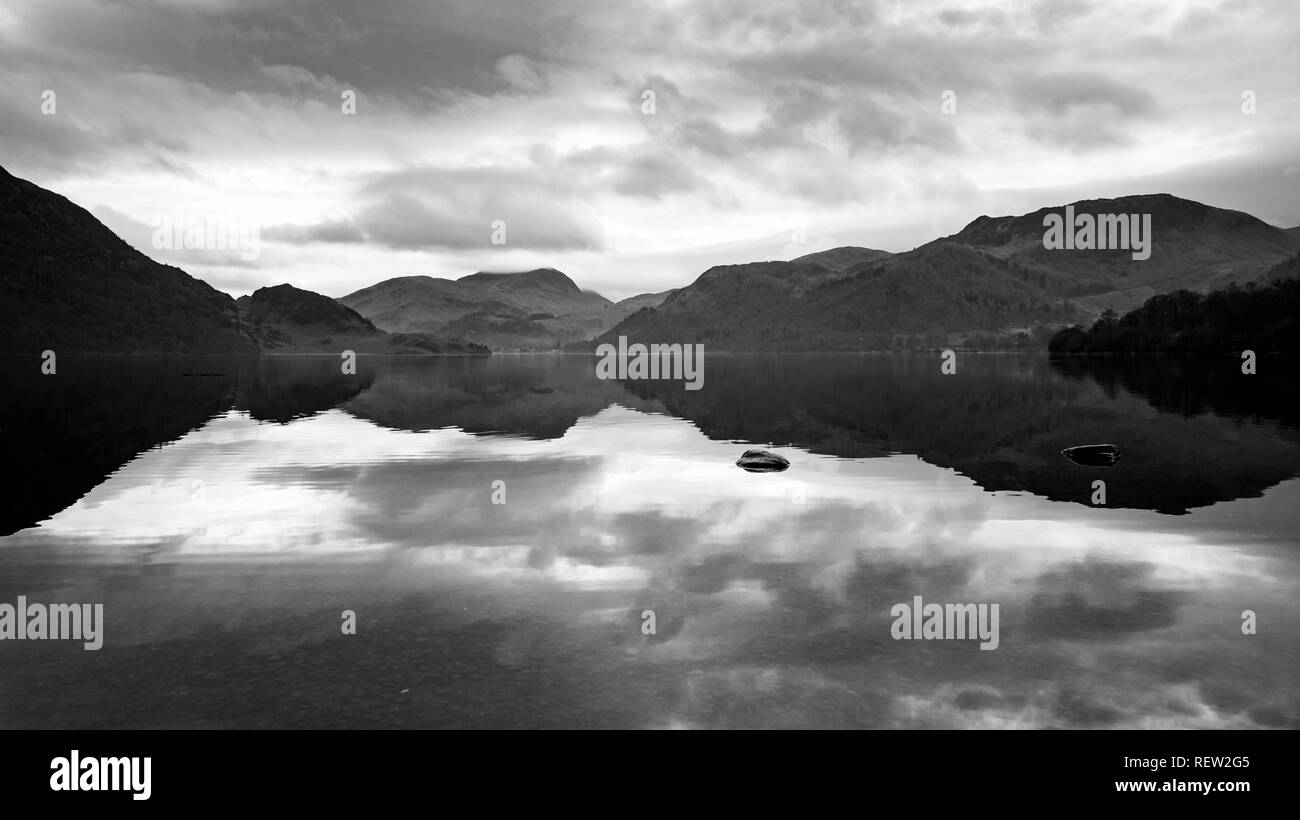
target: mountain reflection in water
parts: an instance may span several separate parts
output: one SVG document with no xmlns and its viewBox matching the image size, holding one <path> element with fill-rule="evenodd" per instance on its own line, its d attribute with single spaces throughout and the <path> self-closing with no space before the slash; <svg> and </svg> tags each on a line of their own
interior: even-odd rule
<svg viewBox="0 0 1300 820">
<path fill-rule="evenodd" d="M 106 644 L 98 653 L 61 641 L 0 642 L 0 727 L 1027 727 L 1296 727 L 1300 720 L 1300 665 L 1295 652 L 1300 452 L 1292 362 L 1262 360 L 1258 376 L 1242 377 L 1233 362 L 1062 363 L 1010 356 L 964 356 L 955 375 L 940 375 L 936 356 L 709 356 L 704 390 L 687 392 L 682 383 L 597 381 L 592 357 L 360 358 L 357 376 L 343 376 L 334 357 L 194 360 L 60 359 L 58 376 L 8 364 L 0 443 L 15 484 L 0 519 L 0 598 L 104 603 Z M 893 641 L 890 608 L 919 594 L 927 601 L 999 603 L 1002 635 L 994 652 L 967 641 Z M 1074 465 L 1060 451 L 1090 442 L 1114 442 L 1124 456 L 1109 468 Z M 750 474 L 734 464 L 751 444 L 789 459 L 784 473 Z M 340 612 L 357 612 L 357 635 L 340 634 Z M 1244 609 L 1258 613 L 1259 634 L 1241 634 Z M 1089 504 L 1096 479 L 1106 481 L 1106 507 Z M 640 631 L 645 609 L 656 612 L 656 635 Z"/>
</svg>

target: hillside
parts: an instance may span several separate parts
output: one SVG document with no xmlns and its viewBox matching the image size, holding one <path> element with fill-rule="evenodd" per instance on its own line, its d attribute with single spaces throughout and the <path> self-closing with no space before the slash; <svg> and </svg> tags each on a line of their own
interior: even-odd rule
<svg viewBox="0 0 1300 820">
<path fill-rule="evenodd" d="M 379 329 L 355 311 L 323 295 L 284 284 L 262 288 L 237 300 L 241 318 L 247 330 L 263 351 L 283 353 L 336 352 L 347 349 L 360 353 L 491 353 L 486 347 L 458 339 L 449 339 L 429 334 L 389 334 Z"/>
<path fill-rule="evenodd" d="M 1163 193 L 1071 202 L 1076 214 L 1151 214 L 1151 258 L 1136 261 L 1129 250 L 1050 250 L 1043 247 L 1044 215 L 1063 212 L 1065 206 L 1047 207 L 1022 216 L 979 217 L 949 239 L 997 258 L 1014 260 L 1038 280 L 1050 295 L 1070 298 L 1095 315 L 1108 308 L 1121 312 L 1133 309 L 1155 294 L 1185 289 L 1203 293 L 1237 283 L 1261 282 L 1271 266 L 1300 250 L 1300 235 L 1271 226 L 1248 214 L 1209 206 Z"/>
<path fill-rule="evenodd" d="M 958 344 L 975 332 L 1002 329 L 1005 336 L 1042 322 L 1064 322 L 1078 313 L 1060 299 L 1053 299 L 1019 266 L 950 242 L 938 241 L 898 255 L 854 248 L 858 261 L 845 265 L 841 253 L 815 254 L 800 259 L 713 267 L 688 287 L 675 292 L 658 309 L 642 310 L 593 341 L 597 344 L 625 335 L 632 341 L 704 343 L 718 350 L 847 350 Z M 834 259 L 835 268 L 824 263 Z"/>
<path fill-rule="evenodd" d="M 617 302 L 609 310 L 614 313 L 620 313 L 619 320 L 641 309 L 658 307 L 678 289 L 671 289 L 666 291 L 655 293 L 647 293 L 639 294 Z"/>
<path fill-rule="evenodd" d="M 1270 284 L 1300 277 L 1300 252 L 1293 256 L 1280 262 L 1268 270 L 1262 278 L 1262 282 Z"/>
<path fill-rule="evenodd" d="M 424 335 L 388 335 L 352 310 L 323 295 L 285 285 L 263 288 L 237 301 L 175 267 L 163 265 L 134 249 L 86 211 L 63 197 L 0 170 L 0 353 L 38 354 L 47 348 L 59 354 L 240 354 L 260 352 L 333 352 L 344 349 L 373 353 L 489 353 L 483 346 Z"/>
<path fill-rule="evenodd" d="M 1128 310 L 1157 294 L 1183 289 L 1203 293 L 1235 282 L 1263 284 L 1277 278 L 1279 269 L 1300 247 L 1297 232 L 1278 229 L 1244 213 L 1212 207 L 1164 194 L 1073 202 L 1075 214 L 1150 214 L 1152 235 L 1149 259 L 1134 259 L 1131 250 L 1049 250 L 1043 247 L 1044 216 L 1066 207 L 1046 208 L 1022 216 L 979 217 L 954 235 L 899 254 L 848 247 L 816 252 L 790 261 L 714 267 L 664 301 L 658 309 L 641 310 L 593 341 L 593 345 L 627 336 L 631 341 L 704 342 L 720 350 L 869 350 L 947 346 L 1036 349 L 1061 325 L 1092 321 L 1106 309 Z"/>
<path fill-rule="evenodd" d="M 1049 351 L 1054 354 L 1105 353 L 1170 353 L 1237 354 L 1244 350 L 1263 352 L 1300 352 L 1300 278 L 1295 277 L 1300 268 L 1299 254 L 1270 272 L 1273 283 L 1259 288 L 1253 283 L 1243 289 L 1235 285 L 1203 295 L 1187 289 L 1152 297 L 1143 306 L 1120 317 L 1109 310 L 1087 330 L 1077 327 L 1061 330 L 1049 341 Z"/>
<path fill-rule="evenodd" d="M 240 314 L 249 332 L 265 348 L 283 347 L 337 335 L 366 337 L 382 335 L 381 331 L 355 311 L 325 296 L 283 284 L 277 286 L 260 288 L 250 295 L 239 298 L 237 302 Z"/>
<path fill-rule="evenodd" d="M 240 353 L 257 351 L 256 342 L 241 330 L 234 299 L 177 268 L 158 263 L 128 245 L 84 209 L 57 194 L 0 170 L 0 352 L 37 354 L 47 348 L 59 353 Z"/>
<path fill-rule="evenodd" d="M 206 353 L 321 352 L 345 347 L 366 352 L 471 352 L 591 347 L 626 335 L 634 341 L 701 342 L 717 350 L 854 350 L 960 346 L 1029 349 L 1064 325 L 1089 325 L 1106 310 L 1131 311 L 1157 295 L 1181 291 L 1205 294 L 1234 285 L 1262 287 L 1297 275 L 1300 229 L 1278 229 L 1242 212 L 1221 209 L 1162 193 L 1072 203 L 1076 214 L 1150 214 L 1150 258 L 1133 260 L 1131 250 L 1049 250 L 1043 247 L 1044 217 L 1066 205 L 1017 216 L 979 217 L 955 234 L 901 254 L 851 246 L 819 251 L 791 260 L 715 266 L 682 289 L 638 295 L 617 303 L 578 287 L 566 274 L 548 267 L 519 273 L 476 273 L 454 280 L 423 276 L 392 278 L 335 300 L 284 284 L 235 300 L 179 269 L 154 262 L 67 199 L 0 170 L 0 352 Z"/>
<path fill-rule="evenodd" d="M 819 264 L 829 269 L 836 271 L 844 270 L 858 264 L 883 259 L 893 255 L 889 252 L 853 246 L 843 246 L 818 252 L 810 253 L 792 260 L 793 262 Z"/>
<path fill-rule="evenodd" d="M 552 334 L 551 338 L 562 346 L 572 341 L 589 339 L 602 333 L 641 309 L 659 307 L 675 290 L 640 294 L 597 309 L 567 314 L 562 317 L 540 320 L 540 324 Z"/>
</svg>

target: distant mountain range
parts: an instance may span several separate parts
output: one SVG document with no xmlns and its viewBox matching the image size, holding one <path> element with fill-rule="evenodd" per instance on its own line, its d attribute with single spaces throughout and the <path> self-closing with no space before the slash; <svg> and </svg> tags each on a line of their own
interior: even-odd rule
<svg viewBox="0 0 1300 820">
<path fill-rule="evenodd" d="M 1062 210 L 1045 208 L 1023 216 L 979 217 L 956 234 L 899 254 L 854 247 L 838 248 L 790 260 L 713 267 L 665 300 L 658 309 L 640 310 L 586 346 L 627 338 L 632 342 L 707 343 L 715 350 L 866 350 L 950 345 L 1041 348 L 1053 328 L 1092 320 L 1105 309 L 1129 310 L 1153 295 L 1183 289 L 1204 292 L 1236 282 L 1242 285 L 1270 281 L 1280 264 L 1300 248 L 1300 231 L 1278 229 L 1244 213 L 1215 208 L 1165 194 L 1072 202 L 1076 214 L 1150 214 L 1153 233 L 1150 258 L 1136 261 L 1129 250 L 1047 250 L 1043 245 L 1045 214 Z"/>
<path fill-rule="evenodd" d="M 551 349 L 598 335 L 640 308 L 658 306 L 669 293 L 643 294 L 615 303 L 596 293 L 580 289 L 568 276 L 550 267 L 519 273 L 475 273 L 455 280 L 425 276 L 400 277 L 383 281 L 343 297 L 338 301 L 371 319 L 377 327 L 392 332 L 424 332 L 472 339 L 496 350 Z"/>
<path fill-rule="evenodd" d="M 613 301 L 580 287 L 558 269 L 542 268 L 520 273 L 475 273 L 455 280 L 415 275 L 385 280 L 336 300 L 288 285 L 265 288 L 236 300 L 177 268 L 158 263 L 130 246 L 78 205 L 0 169 L 0 352 L 199 353 L 318 352 L 353 349 L 359 352 L 484 353 L 490 350 L 588 349 L 623 335 L 636 342 L 706 343 L 714 350 L 871 350 L 963 345 L 1041 349 L 1056 329 L 1092 322 L 1104 310 L 1128 311 L 1155 295 L 1184 289 L 1202 293 L 1232 284 L 1264 284 L 1294 275 L 1300 228 L 1278 229 L 1242 212 L 1225 210 L 1163 194 L 1071 203 L 1076 214 L 1150 214 L 1153 234 L 1150 258 L 1136 261 L 1128 250 L 1047 250 L 1043 243 L 1045 208 L 1022 216 L 979 217 L 956 234 L 899 254 L 858 247 L 833 248 L 794 259 L 712 267 L 684 288 Z"/>
<path fill-rule="evenodd" d="M 487 347 L 461 339 L 422 333 L 388 333 L 375 327 L 373 323 L 350 308 L 329 297 L 285 284 L 261 289 L 236 301 L 243 327 L 264 351 L 289 350 L 296 352 L 334 352 L 347 348 L 359 353 L 488 353 Z"/>
</svg>

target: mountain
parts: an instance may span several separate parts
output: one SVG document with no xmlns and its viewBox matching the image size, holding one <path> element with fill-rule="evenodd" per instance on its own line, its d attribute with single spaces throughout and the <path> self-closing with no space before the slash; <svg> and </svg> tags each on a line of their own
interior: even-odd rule
<svg viewBox="0 0 1300 820">
<path fill-rule="evenodd" d="M 1052 298 L 1013 261 L 1000 260 L 958 244 L 940 240 L 902 254 L 860 248 L 838 249 L 795 259 L 713 267 L 689 286 L 670 295 L 658 309 L 640 310 L 593 342 L 614 342 L 621 334 L 633 341 L 703 343 L 719 350 L 850 350 L 953 343 L 949 336 L 984 329 L 1022 330 L 1035 323 L 1060 322 L 1076 314 L 1063 300 Z"/>
<path fill-rule="evenodd" d="M 13 176 L 0 167 L 0 352 L 37 354 L 48 348 L 58 353 L 244 353 L 257 351 L 256 343 L 241 327 L 234 299 L 177 268 L 156 262 L 127 244 L 85 210 L 57 194 Z"/>
<path fill-rule="evenodd" d="M 803 263 L 815 263 L 836 271 L 844 270 L 857 264 L 885 258 L 894 255 L 889 252 L 853 246 L 843 246 L 827 250 L 808 254 L 797 258 L 791 261 Z"/>
<path fill-rule="evenodd" d="M 500 296 L 504 302 L 534 313 L 547 313 L 557 316 L 577 310 L 594 307 L 604 307 L 611 304 L 610 300 L 594 292 L 582 290 L 565 274 L 552 268 L 542 268 L 520 273 L 495 273 L 481 272 L 462 277 L 456 281 L 463 286 L 482 289 Z"/>
<path fill-rule="evenodd" d="M 580 289 L 568 276 L 549 267 L 520 273 L 476 273 L 454 280 L 424 276 L 400 277 L 384 281 L 342 297 L 339 301 L 372 321 L 378 328 L 392 332 L 427 332 L 466 338 L 499 349 L 551 349 L 569 342 L 590 338 L 610 327 L 640 307 L 661 302 L 666 294 L 644 294 L 616 304 L 596 293 Z"/>
<path fill-rule="evenodd" d="M 477 313 L 504 318 L 528 320 L 532 317 L 553 317 L 570 313 L 604 308 L 613 303 L 603 297 L 580 289 L 569 277 L 553 269 L 545 268 L 521 273 L 476 273 L 454 280 L 424 276 L 409 276 L 386 280 L 342 297 L 339 301 L 371 320 L 380 328 L 392 332 L 433 332 L 460 318 Z"/>
<path fill-rule="evenodd" d="M 0 170 L 0 352 L 204 353 L 303 352 L 471 352 L 587 347 L 625 335 L 635 341 L 708 343 L 715 350 L 850 350 L 955 346 L 1028 348 L 1061 326 L 1091 322 L 1105 310 L 1130 311 L 1157 295 L 1182 290 L 1204 294 L 1233 284 L 1258 286 L 1296 276 L 1300 229 L 1281 230 L 1242 212 L 1221 209 L 1162 193 L 1071 203 L 1076 214 L 1137 214 L 1151 217 L 1150 256 L 1138 260 L 1130 250 L 1050 250 L 1044 247 L 1044 217 L 1067 207 L 1047 208 L 1019 216 L 979 217 L 956 234 L 899 254 L 859 247 L 832 248 L 793 259 L 711 267 L 686 288 L 611 302 L 550 267 L 517 273 L 479 272 L 455 280 L 416 275 L 387 280 L 335 300 L 287 285 L 265 288 L 237 301 L 177 268 L 160 264 L 131 247 L 83 209 L 63 197 Z"/>
<path fill-rule="evenodd" d="M 0 167 L 0 353 L 37 354 L 46 349 L 61 353 L 165 354 L 242 354 L 262 351 L 333 352 L 343 349 L 375 353 L 489 353 L 486 347 L 423 335 L 387 335 L 354 311 L 322 295 L 285 285 L 262 289 L 237 301 L 177 268 L 158 263 L 127 244 L 85 210 L 61 196 L 13 176 Z"/>
<path fill-rule="evenodd" d="M 1262 281 L 1271 266 L 1300 250 L 1300 235 L 1271 226 L 1244 212 L 1216 208 L 1165 193 L 1079 201 L 1071 204 L 1076 214 L 1149 214 L 1152 234 L 1150 259 L 1136 260 L 1130 250 L 1049 250 L 1043 246 L 1045 215 L 1064 212 L 1064 206 L 1045 208 L 1021 216 L 979 217 L 949 239 L 1000 259 L 1013 259 L 1039 280 L 1050 295 L 1066 297 L 1095 314 L 1107 308 L 1122 312 L 1136 308 L 1153 295 L 1184 289 L 1204 293 L 1231 285 Z"/>
<path fill-rule="evenodd" d="M 632 314 L 644 308 L 651 308 L 660 306 L 675 290 L 669 290 L 665 292 L 640 294 L 596 309 L 575 312 L 550 320 L 541 320 L 541 324 L 555 334 L 556 341 L 562 346 L 574 339 L 585 340 L 596 336 L 614 326 Z"/>
<path fill-rule="evenodd" d="M 372 337 L 383 334 L 372 323 L 353 310 L 323 295 L 282 284 L 277 286 L 260 288 L 250 295 L 239 298 L 237 303 L 241 317 L 249 331 L 265 348 L 283 347 L 335 335 Z"/>
<path fill-rule="evenodd" d="M 853 350 L 950 346 L 1034 348 L 1060 326 L 1093 319 L 1107 309 L 1128 310 L 1154 295 L 1184 289 L 1205 293 L 1233 282 L 1262 284 L 1277 276 L 1277 267 L 1300 249 L 1300 235 L 1273 227 L 1249 215 L 1161 194 L 1072 202 L 1074 213 L 1150 215 L 1150 257 L 1138 260 L 1131 250 L 1050 250 L 1044 247 L 1044 217 L 1066 207 L 1046 208 L 1022 216 L 979 217 L 956 234 L 898 255 L 861 248 L 835 248 L 791 260 L 713 267 L 655 309 L 639 311 L 593 341 L 597 344 L 627 336 L 630 341 L 706 343 L 719 350 Z"/>
<path fill-rule="evenodd" d="M 655 293 L 645 293 L 630 297 L 615 303 L 610 310 L 614 313 L 622 313 L 619 320 L 643 308 L 652 308 L 657 307 L 678 289 L 671 289 L 666 291 Z"/>
<path fill-rule="evenodd" d="M 347 349 L 360 353 L 491 353 L 486 347 L 459 339 L 449 339 L 428 334 L 390 334 L 379 329 L 355 311 L 331 298 L 282 283 L 278 286 L 262 288 L 237 300 L 241 318 L 246 328 L 264 351 L 306 353 L 311 352 L 332 353 Z"/>
</svg>

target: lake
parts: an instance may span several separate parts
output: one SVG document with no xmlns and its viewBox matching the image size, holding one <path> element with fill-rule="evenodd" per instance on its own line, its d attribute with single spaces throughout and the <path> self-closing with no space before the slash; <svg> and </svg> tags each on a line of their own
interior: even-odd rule
<svg viewBox="0 0 1300 820">
<path fill-rule="evenodd" d="M 1039 356 L 960 354 L 956 374 L 942 375 L 938 355 L 706 356 L 702 390 L 687 390 L 681 381 L 598 381 L 593 356 L 361 357 L 352 376 L 332 357 L 137 359 L 60 357 L 57 375 L 41 375 L 37 358 L 4 360 L 0 447 L 10 479 L 0 520 L 0 602 L 103 604 L 103 648 L 88 652 L 75 640 L 0 640 L 0 728 L 759 728 L 1300 728 L 1300 480 L 1300 362 L 1261 358 L 1258 375 L 1242 375 L 1235 361 L 1054 362 Z M 943 637 L 900 637 L 896 606 L 923 603 L 998 605 L 997 647 L 944 632 Z M 1113 442 L 1122 454 L 1113 467 L 1080 466 L 1061 455 L 1063 447 Z M 791 462 L 784 473 L 746 473 L 734 461 L 748 448 L 771 449 Z"/>
</svg>

